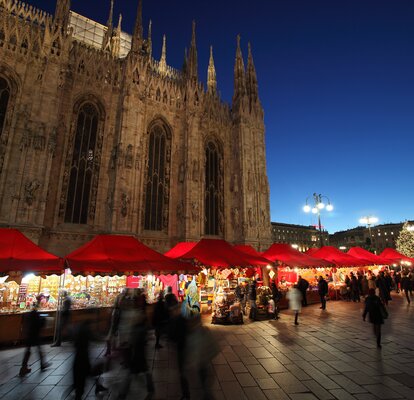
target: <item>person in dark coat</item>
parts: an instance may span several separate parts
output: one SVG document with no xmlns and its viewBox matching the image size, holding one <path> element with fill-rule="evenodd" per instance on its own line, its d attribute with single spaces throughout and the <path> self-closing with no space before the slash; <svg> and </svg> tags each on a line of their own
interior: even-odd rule
<svg viewBox="0 0 414 400">
<path fill-rule="evenodd" d="M 351 290 L 351 298 L 353 302 L 360 302 L 359 285 L 358 281 L 355 275 L 351 272 L 351 280 L 350 284 Z"/>
<path fill-rule="evenodd" d="M 325 310 L 326 308 L 326 296 L 328 293 L 328 285 L 326 281 L 324 280 L 322 276 L 320 276 L 318 282 L 318 293 L 320 297 L 321 305 L 320 309 Z"/>
<path fill-rule="evenodd" d="M 299 274 L 297 285 L 297 289 L 301 292 L 302 296 L 302 306 L 307 306 L 307 295 L 306 297 L 308 286 L 309 288 L 309 283 L 306 279 L 302 278 Z"/>
<path fill-rule="evenodd" d="M 376 280 L 376 285 L 379 290 L 379 296 L 384 304 L 387 305 L 389 300 L 391 300 L 390 294 L 387 285 L 385 278 L 384 272 L 382 271 L 381 271 L 378 276 Z"/>
<path fill-rule="evenodd" d="M 399 293 L 401 288 L 401 276 L 400 272 L 397 271 L 394 275 L 394 280 L 396 293 Z"/>
<path fill-rule="evenodd" d="M 157 303 L 155 304 L 152 323 L 155 330 L 155 335 L 156 339 L 155 348 L 160 350 L 163 346 L 160 343 L 160 338 L 163 331 L 166 326 L 168 319 L 168 312 L 167 307 L 164 301 L 163 291 L 161 291 L 159 295 Z"/>
<path fill-rule="evenodd" d="M 250 313 L 249 318 L 253 320 L 257 319 L 256 318 L 257 309 L 256 305 L 257 293 L 256 286 L 256 282 L 254 279 L 249 286 L 248 295 L 250 306 Z"/>
<path fill-rule="evenodd" d="M 40 334 L 45 324 L 45 319 L 39 314 L 38 309 L 38 302 L 35 302 L 31 311 L 25 315 L 23 320 L 26 345 L 26 350 L 23 359 L 21 368 L 19 374 L 22 377 L 31 372 L 31 370 L 28 366 L 28 362 L 31 354 L 31 348 L 36 346 L 39 354 L 41 369 L 43 372 L 50 365 L 45 361 L 41 347 L 41 343 Z"/>
<path fill-rule="evenodd" d="M 384 324 L 384 315 L 386 315 L 386 311 L 384 306 L 379 297 L 375 295 L 375 289 L 370 289 L 367 297 L 365 301 L 365 308 L 363 314 L 363 320 L 365 321 L 367 313 L 369 316 L 369 322 L 373 324 L 374 332 L 376 339 L 377 347 L 381 349 L 381 325 Z"/>
<path fill-rule="evenodd" d="M 172 287 L 168 285 L 167 289 L 167 293 L 165 296 L 165 303 L 167 307 L 168 311 L 169 310 L 173 308 L 178 305 L 178 300 L 176 296 L 172 291 Z"/>
<path fill-rule="evenodd" d="M 401 289 L 405 294 L 408 304 L 410 304 L 410 298 L 409 293 L 411 285 L 411 282 L 407 274 L 404 274 L 401 280 Z"/>
<path fill-rule="evenodd" d="M 272 297 L 275 304 L 275 310 L 274 315 L 275 313 L 274 319 L 279 319 L 279 302 L 281 298 L 281 294 L 275 282 L 273 281 L 271 285 L 271 287 Z"/>
</svg>

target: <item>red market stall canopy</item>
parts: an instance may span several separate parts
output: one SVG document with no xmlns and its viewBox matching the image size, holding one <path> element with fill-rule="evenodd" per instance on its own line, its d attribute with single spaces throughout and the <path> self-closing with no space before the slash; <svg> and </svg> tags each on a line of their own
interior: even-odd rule
<svg viewBox="0 0 414 400">
<path fill-rule="evenodd" d="M 183 255 L 191 250 L 197 243 L 198 242 L 180 242 L 171 249 L 165 253 L 163 254 L 166 256 L 170 258 L 176 259 L 180 259 L 182 255 Z"/>
<path fill-rule="evenodd" d="M 378 256 L 360 247 L 353 247 L 346 253 L 354 257 L 361 259 L 365 261 L 366 260 L 370 261 L 372 264 L 381 265 L 388 265 L 392 262 L 390 260 L 384 257 Z"/>
<path fill-rule="evenodd" d="M 414 264 L 414 258 L 411 258 L 404 255 L 400 253 L 396 250 L 392 248 L 387 248 L 383 250 L 383 252 L 379 255 L 382 257 L 386 258 L 392 263 L 399 263 L 402 261 L 412 263 Z"/>
<path fill-rule="evenodd" d="M 77 272 L 120 272 L 131 271 L 136 272 L 194 270 L 190 263 L 176 261 L 165 256 L 146 246 L 134 237 L 130 236 L 112 235 L 98 235 L 92 240 L 70 254 L 65 258 L 71 270 Z"/>
<path fill-rule="evenodd" d="M 312 251 L 312 257 L 320 258 L 326 261 L 333 263 L 338 266 L 365 266 L 372 264 L 367 260 L 363 260 L 352 256 L 342 252 L 338 249 L 334 247 L 330 246 L 324 246 L 316 251 Z"/>
<path fill-rule="evenodd" d="M 250 245 L 235 245 L 234 248 L 244 253 L 258 257 L 262 257 L 266 258 L 261 253 L 256 250 Z"/>
<path fill-rule="evenodd" d="M 324 260 L 315 258 L 301 252 L 295 249 L 289 244 L 274 244 L 262 255 L 273 262 L 278 261 L 291 267 L 314 267 L 331 265 L 332 263 Z"/>
<path fill-rule="evenodd" d="M 188 260 L 196 260 L 206 266 L 215 267 L 246 267 L 253 266 L 268 265 L 269 261 L 264 258 L 251 255 L 242 252 L 236 249 L 226 241 L 217 239 L 202 239 L 188 252 L 179 256 L 178 258 Z"/>
<path fill-rule="evenodd" d="M 42 249 L 31 241 L 19 231 L 15 229 L 0 228 L 0 272 L 5 273 L 11 271 L 38 272 L 60 272 L 63 268 L 63 260 L 60 258 Z"/>
</svg>

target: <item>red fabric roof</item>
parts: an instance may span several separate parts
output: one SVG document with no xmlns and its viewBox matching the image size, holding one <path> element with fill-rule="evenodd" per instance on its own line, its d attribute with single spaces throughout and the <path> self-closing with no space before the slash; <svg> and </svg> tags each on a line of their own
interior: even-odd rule
<svg viewBox="0 0 414 400">
<path fill-rule="evenodd" d="M 385 258 L 385 257 L 378 256 L 360 247 L 353 247 L 346 253 L 354 257 L 370 261 L 374 264 L 381 265 L 388 265 L 390 264 L 390 260 Z"/>
<path fill-rule="evenodd" d="M 191 250 L 179 257 L 180 259 L 196 260 L 207 266 L 216 267 L 244 267 L 262 265 L 266 265 L 270 262 L 264 258 L 251 255 L 242 252 L 236 249 L 226 241 L 215 239 L 201 239 Z"/>
<path fill-rule="evenodd" d="M 56 256 L 42 249 L 31 241 L 19 231 L 15 229 L 0 228 L 0 272 L 18 271 L 33 272 L 60 272 L 63 268 L 63 260 Z"/>
<path fill-rule="evenodd" d="M 308 267 L 325 266 L 331 264 L 324 260 L 315 258 L 301 252 L 295 249 L 289 244 L 274 244 L 262 255 L 272 261 L 278 261 L 292 267 Z"/>
<path fill-rule="evenodd" d="M 178 259 L 184 254 L 191 250 L 197 243 L 198 242 L 181 242 L 175 245 L 175 246 L 165 253 L 163 254 L 166 256 L 170 258 Z"/>
<path fill-rule="evenodd" d="M 259 257 L 263 257 L 262 253 L 259 252 L 250 245 L 236 245 L 233 247 L 240 251 L 247 254 Z"/>
<path fill-rule="evenodd" d="M 397 263 L 403 261 L 414 263 L 414 258 L 411 258 L 404 255 L 400 253 L 396 250 L 392 248 L 387 248 L 383 250 L 383 251 L 380 255 L 380 256 L 388 259 L 392 262 Z"/>
<path fill-rule="evenodd" d="M 357 266 L 370 265 L 371 263 L 367 260 L 363 260 L 352 256 L 342 252 L 338 249 L 334 247 L 330 246 L 324 246 L 316 251 L 312 252 L 312 256 L 331 262 L 339 266 Z"/>
<path fill-rule="evenodd" d="M 304 253 L 310 256 L 314 256 L 312 255 L 319 250 L 319 248 L 313 247 L 314 248 L 310 248 Z"/>
<path fill-rule="evenodd" d="M 138 272 L 161 271 L 169 271 L 188 270 L 194 268 L 188 263 L 175 261 L 170 259 L 148 247 L 132 236 L 106 235 L 98 235 L 92 240 L 65 257 L 71 269 L 77 272 L 84 272 L 88 271 L 99 272 L 118 272 L 131 271 Z"/>
</svg>

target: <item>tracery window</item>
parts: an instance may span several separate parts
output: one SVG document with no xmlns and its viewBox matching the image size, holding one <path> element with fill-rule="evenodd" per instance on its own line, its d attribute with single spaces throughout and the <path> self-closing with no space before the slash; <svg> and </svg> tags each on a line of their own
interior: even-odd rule
<svg viewBox="0 0 414 400">
<path fill-rule="evenodd" d="M 0 77 L 0 137 L 2 133 L 4 128 L 6 116 L 7 111 L 10 97 L 10 87 L 8 83 L 4 78 Z"/>
<path fill-rule="evenodd" d="M 210 140 L 206 145 L 205 152 L 206 159 L 205 176 L 205 235 L 222 235 L 224 230 L 223 211 L 223 182 L 222 159 L 222 154 L 217 144 Z"/>
<path fill-rule="evenodd" d="M 65 218 L 65 222 L 70 223 L 83 224 L 87 224 L 89 206 L 94 175 L 99 172 L 95 164 L 95 156 L 98 132 L 99 118 L 99 112 L 95 105 L 91 103 L 85 103 L 80 108 L 77 115 L 76 129 L 75 133 L 69 181 L 68 185 L 66 207 Z"/>
<path fill-rule="evenodd" d="M 169 183 L 170 171 L 170 137 L 169 132 L 165 125 L 157 122 L 149 131 L 148 156 L 147 173 L 145 187 L 145 206 L 144 229 L 154 231 L 161 231 L 168 228 Z"/>
</svg>

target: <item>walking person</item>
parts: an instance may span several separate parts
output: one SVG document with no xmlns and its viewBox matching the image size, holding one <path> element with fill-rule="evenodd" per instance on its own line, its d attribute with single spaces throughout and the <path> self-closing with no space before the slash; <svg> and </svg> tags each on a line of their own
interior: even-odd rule
<svg viewBox="0 0 414 400">
<path fill-rule="evenodd" d="M 309 286 L 309 282 L 306 279 L 302 278 L 299 274 L 297 285 L 298 290 L 301 292 L 302 298 L 302 306 L 306 307 L 308 305 L 307 302 L 307 290 Z"/>
<path fill-rule="evenodd" d="M 301 291 L 297 288 L 297 285 L 295 285 L 287 292 L 286 297 L 289 302 L 289 307 L 294 313 L 295 318 L 294 319 L 294 323 L 295 325 L 299 325 L 298 318 L 300 310 L 301 312 L 302 302 L 302 295 Z"/>
<path fill-rule="evenodd" d="M 158 300 L 154 308 L 153 319 L 152 323 L 155 330 L 155 335 L 156 339 L 155 348 L 160 349 L 164 347 L 160 344 L 160 338 L 167 324 L 168 318 L 168 312 L 167 307 L 164 301 L 164 296 L 162 290 L 158 296 Z"/>
<path fill-rule="evenodd" d="M 402 290 L 401 286 L 401 282 L 402 276 L 401 278 L 401 273 L 397 271 L 394 275 L 395 289 L 397 294 L 398 293 Z"/>
<path fill-rule="evenodd" d="M 351 272 L 351 283 L 350 281 L 351 289 L 351 298 L 353 302 L 360 302 L 359 285 L 359 283 L 355 275 Z"/>
<path fill-rule="evenodd" d="M 249 286 L 248 296 L 250 305 L 250 311 L 249 318 L 252 320 L 256 320 L 257 309 L 256 302 L 257 297 L 256 282 L 254 279 Z"/>
<path fill-rule="evenodd" d="M 401 291 L 404 292 L 405 295 L 407 300 L 407 303 L 410 304 L 410 298 L 409 293 L 411 285 L 411 282 L 407 274 L 404 274 L 401 280 Z"/>
<path fill-rule="evenodd" d="M 320 309 L 325 310 L 326 308 L 326 296 L 328 293 L 328 285 L 326 281 L 324 280 L 322 276 L 320 276 L 318 282 L 318 293 L 320 297 L 321 305 Z"/>
<path fill-rule="evenodd" d="M 375 289 L 370 289 L 369 294 L 365 301 L 365 308 L 363 314 L 363 320 L 365 321 L 367 313 L 369 316 L 369 322 L 373 324 L 374 334 L 376 338 L 377 348 L 381 349 L 381 325 L 384 324 L 384 317 L 386 318 L 388 316 L 384 305 L 379 297 L 375 293 Z"/>
<path fill-rule="evenodd" d="M 361 283 L 361 289 L 362 289 L 361 293 L 364 297 L 368 295 L 369 287 L 369 282 L 366 275 L 365 274 L 362 278 Z"/>
<path fill-rule="evenodd" d="M 65 332 L 67 334 L 70 326 L 71 308 L 72 304 L 72 300 L 67 291 L 64 290 L 62 293 L 62 307 L 60 313 L 60 318 L 57 326 L 56 335 L 56 341 L 50 347 L 61 347 L 62 336 Z"/>
<path fill-rule="evenodd" d="M 271 285 L 272 298 L 273 298 L 275 309 L 274 314 L 275 312 L 274 319 L 279 319 L 279 303 L 281 298 L 281 294 L 275 282 L 273 281 Z"/>
<path fill-rule="evenodd" d="M 169 310 L 173 308 L 178 305 L 178 300 L 175 294 L 173 293 L 172 288 L 173 287 L 169 286 L 167 288 L 167 293 L 165 296 L 165 303 L 167 307 L 168 311 Z"/>
<path fill-rule="evenodd" d="M 388 306 L 388 301 L 391 300 L 386 281 L 385 280 L 385 276 L 383 271 L 381 271 L 378 276 L 376 280 L 376 285 L 379 291 L 379 296 L 384 304 Z"/>
<path fill-rule="evenodd" d="M 45 361 L 43 353 L 41 347 L 41 340 L 40 335 L 43 328 L 45 324 L 45 318 L 40 315 L 38 311 L 38 300 L 33 305 L 32 310 L 24 316 L 24 322 L 23 320 L 26 345 L 27 346 L 24 355 L 21 368 L 19 372 L 20 377 L 23 377 L 27 374 L 31 372 L 31 370 L 28 366 L 28 362 L 30 358 L 31 352 L 31 347 L 37 347 L 38 353 L 39 354 L 41 370 L 43 371 L 51 365 Z"/>
</svg>

